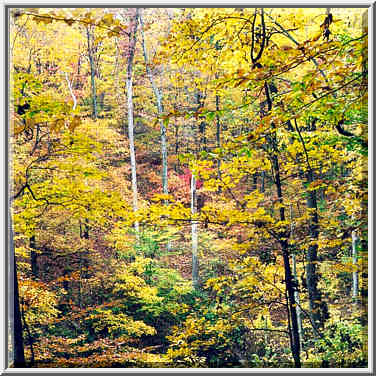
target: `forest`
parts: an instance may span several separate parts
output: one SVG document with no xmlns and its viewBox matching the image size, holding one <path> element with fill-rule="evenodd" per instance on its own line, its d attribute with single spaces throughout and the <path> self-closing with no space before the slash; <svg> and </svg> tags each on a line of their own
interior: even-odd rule
<svg viewBox="0 0 376 376">
<path fill-rule="evenodd" d="M 8 7 L 9 97 L 8 237 L 9 241 L 8 368 L 368 368 L 368 12 L 366 8 L 18 8 Z"/>
</svg>

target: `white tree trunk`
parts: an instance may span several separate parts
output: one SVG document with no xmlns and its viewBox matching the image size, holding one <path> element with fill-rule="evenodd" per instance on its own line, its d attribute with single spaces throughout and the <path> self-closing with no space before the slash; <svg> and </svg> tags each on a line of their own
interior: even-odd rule
<svg viewBox="0 0 376 376">
<path fill-rule="evenodd" d="M 296 304 L 297 304 L 296 309 L 299 337 L 301 345 L 302 347 L 303 343 L 303 331 L 300 302 L 300 297 L 298 289 L 295 289 L 295 293 L 294 293 Z M 297 271 L 296 260 L 296 255 L 292 254 L 293 271 L 293 275 L 296 282 L 298 281 Z M 290 205 L 290 217 L 291 225 L 290 223 L 291 236 L 292 238 L 294 227 L 293 220 L 293 216 L 292 205 Z"/>
<path fill-rule="evenodd" d="M 352 262 L 354 267 L 358 269 L 358 265 L 357 258 L 358 258 L 357 251 L 357 246 L 359 238 L 358 237 L 356 231 L 352 231 Z M 359 295 L 359 273 L 357 269 L 353 271 L 352 275 L 353 279 L 352 288 L 352 295 L 354 299 L 357 299 Z"/>
<path fill-rule="evenodd" d="M 132 189 L 133 197 L 133 211 L 137 213 L 138 207 L 138 196 L 137 185 L 136 162 L 135 154 L 134 137 L 134 127 L 133 104 L 133 64 L 135 51 L 137 27 L 138 23 L 139 9 L 137 7 L 135 17 L 135 24 L 134 29 L 130 37 L 129 54 L 127 64 L 127 77 L 126 81 L 127 93 L 128 126 L 128 132 L 130 152 L 131 168 Z M 135 221 L 135 230 L 137 235 L 139 232 L 139 225 L 138 221 Z"/>
<path fill-rule="evenodd" d="M 199 271 L 198 270 L 199 266 L 198 257 L 198 223 L 196 220 L 192 219 L 191 225 L 192 241 L 192 278 L 193 286 L 196 290 L 198 286 Z M 196 178 L 192 173 L 191 182 L 191 213 L 192 217 L 197 213 L 197 199 L 196 182 Z"/>
<path fill-rule="evenodd" d="M 167 143 L 166 128 L 161 118 L 162 113 L 163 115 L 162 93 L 161 89 L 158 88 L 155 82 L 151 68 L 148 54 L 144 32 L 144 27 L 142 13 L 140 9 L 139 19 L 140 21 L 140 27 L 142 38 L 142 42 L 144 58 L 146 69 L 147 74 L 155 96 L 156 100 L 158 114 L 160 118 L 161 147 L 162 167 L 162 190 L 163 194 L 168 195 L 168 168 Z M 167 251 L 171 250 L 171 243 L 169 240 L 167 243 Z M 168 200 L 164 200 L 165 205 L 168 205 Z"/>
<path fill-rule="evenodd" d="M 63 72 L 65 73 L 65 76 L 71 96 L 73 100 L 73 106 L 72 110 L 74 111 L 76 107 L 77 103 L 77 100 L 75 94 L 74 94 L 72 85 L 73 79 L 72 82 L 69 80 L 68 74 L 67 72 Z"/>
<path fill-rule="evenodd" d="M 294 295 L 295 295 L 295 300 L 297 305 L 296 309 L 298 325 L 298 329 L 300 341 L 301 345 L 303 345 L 303 331 L 301 315 L 300 300 L 299 292 L 296 288 Z M 295 281 L 299 280 L 298 279 L 297 277 L 296 260 L 296 255 L 294 254 L 292 255 L 293 267 L 293 273 Z"/>
</svg>

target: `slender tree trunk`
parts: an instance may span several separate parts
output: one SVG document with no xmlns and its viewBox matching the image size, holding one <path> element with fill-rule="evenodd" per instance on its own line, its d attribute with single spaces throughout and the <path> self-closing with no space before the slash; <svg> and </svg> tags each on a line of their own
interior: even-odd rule
<svg viewBox="0 0 376 376">
<path fill-rule="evenodd" d="M 115 38 L 116 52 L 115 64 L 114 71 L 113 76 L 114 74 L 115 88 L 115 97 L 117 105 L 120 107 L 121 106 L 120 79 L 120 71 L 119 67 L 120 53 L 120 49 L 118 44 L 118 40 L 119 39 Z"/>
<path fill-rule="evenodd" d="M 67 83 L 69 91 L 71 95 L 73 101 L 73 105 L 72 110 L 74 111 L 76 107 L 77 103 L 77 100 L 75 95 L 73 91 L 73 88 L 72 83 L 69 79 L 68 74 L 69 73 L 65 72 L 65 76 Z"/>
<path fill-rule="evenodd" d="M 192 280 L 194 288 L 197 289 L 199 280 L 199 272 L 198 249 L 198 222 L 192 219 L 191 229 L 192 237 Z M 192 173 L 191 182 L 191 212 L 192 218 L 197 212 L 197 199 L 196 182 L 196 178 Z"/>
<path fill-rule="evenodd" d="M 258 174 L 256 173 L 254 173 L 252 177 L 252 191 L 258 190 L 257 189 L 257 182 Z"/>
<path fill-rule="evenodd" d="M 310 244 L 308 248 L 306 270 L 307 286 L 309 298 L 309 305 L 311 318 L 316 330 L 323 324 L 320 311 L 321 303 L 321 294 L 318 288 L 318 273 L 316 269 L 316 266 L 318 262 L 317 251 L 317 242 L 319 233 L 318 228 L 317 202 L 316 197 L 316 191 L 308 191 L 307 206 L 311 213 L 309 227 L 309 233 L 311 240 L 315 242 L 315 244 Z M 310 183 L 313 182 L 313 177 L 311 172 L 309 172 L 307 181 Z"/>
<path fill-rule="evenodd" d="M 299 291 L 297 287 L 295 290 L 295 300 L 297 304 L 296 308 L 298 324 L 299 338 L 301 347 L 303 347 L 303 330 L 301 313 L 300 300 Z M 293 274 L 295 282 L 296 288 L 298 285 L 298 280 L 297 269 L 296 256 L 294 252 L 292 255 L 293 270 Z M 294 227 L 293 220 L 293 214 L 292 205 L 290 205 L 290 222 L 291 220 L 290 228 L 291 234 L 290 232 L 290 237 L 293 238 Z"/>
<path fill-rule="evenodd" d="M 289 245 L 287 240 L 281 240 L 279 242 L 281 246 L 284 263 L 285 275 L 285 281 L 288 299 L 288 308 L 291 319 L 291 348 L 296 369 L 301 367 L 300 356 L 300 341 L 298 321 L 295 297 L 295 285 L 290 265 Z M 280 173 L 278 157 L 274 149 L 273 158 L 273 162 L 275 174 L 275 182 L 279 201 L 282 205 L 283 200 L 282 187 L 280 177 Z M 284 206 L 279 209 L 280 213 L 280 221 L 286 221 Z M 287 237 L 286 234 L 281 236 L 281 238 Z"/>
<path fill-rule="evenodd" d="M 198 288 L 199 278 L 199 270 L 198 247 L 198 222 L 192 218 L 191 224 L 192 244 L 192 278 L 193 286 L 196 290 Z M 193 218 L 197 212 L 197 182 L 195 177 L 192 171 L 191 182 L 191 214 Z M 201 97 L 202 98 L 201 94 L 198 90 L 195 95 L 198 106 L 197 110 L 202 107 Z M 196 142 L 196 146 L 195 150 L 196 156 L 200 151 L 200 142 L 197 142 L 199 137 L 195 137 Z M 195 124 L 193 124 L 192 130 L 194 136 L 196 129 Z"/>
<path fill-rule="evenodd" d="M 10 235 L 9 233 L 10 261 L 10 275 L 11 279 L 10 294 L 10 298 L 14 297 L 12 303 L 11 301 L 10 316 L 12 332 L 12 340 L 13 354 L 14 360 L 13 364 L 15 368 L 22 368 L 26 366 L 25 360 L 23 338 L 23 330 L 21 312 L 20 308 L 19 293 L 17 273 L 17 267 L 13 236 L 12 221 L 10 217 L 9 223 L 9 227 Z"/>
<path fill-rule="evenodd" d="M 217 94 L 215 99 L 216 101 L 216 109 L 217 113 L 216 118 L 216 143 L 218 148 L 222 147 L 221 146 L 221 129 L 220 118 L 218 114 L 218 113 L 220 106 L 220 98 Z M 217 163 L 217 168 L 218 172 L 217 173 L 219 181 L 221 178 L 221 162 L 220 158 L 218 158 Z M 219 187 L 219 194 L 221 191 L 221 187 Z"/>
<path fill-rule="evenodd" d="M 142 13 L 140 9 L 139 19 L 140 21 L 140 27 L 142 38 L 143 51 L 146 69 L 147 74 L 155 96 L 157 105 L 157 109 L 160 119 L 163 113 L 162 95 L 162 91 L 157 86 L 154 79 L 149 59 L 147 50 L 145 37 L 144 32 L 144 27 Z M 168 151 L 166 128 L 161 118 L 160 120 L 161 144 L 162 170 L 162 190 L 163 194 L 168 195 Z M 171 241 L 167 241 L 167 251 L 169 251 L 171 247 Z M 168 205 L 168 200 L 164 200 L 165 205 Z"/>
<path fill-rule="evenodd" d="M 83 270 L 83 265 L 87 271 L 88 265 L 88 256 L 85 251 L 85 253 L 80 253 L 79 260 L 79 270 L 78 293 L 78 304 L 80 308 L 81 310 L 83 306 L 82 282 L 83 274 L 82 268 Z M 88 240 L 89 238 L 89 232 L 90 230 L 89 221 L 86 217 L 84 225 L 80 223 L 80 235 L 81 239 L 85 239 Z M 85 279 L 88 276 L 84 276 Z"/>
<path fill-rule="evenodd" d="M 293 277 L 290 264 L 290 258 L 288 238 L 287 230 L 280 234 L 280 238 L 279 242 L 281 246 L 282 254 L 284 262 L 285 280 L 287 295 L 287 303 L 288 315 L 291 320 L 291 328 L 289 327 L 292 354 L 296 368 L 301 368 L 300 353 L 300 339 L 295 297 L 296 284 Z M 273 166 L 275 177 L 274 181 L 277 191 L 278 202 L 282 205 L 279 209 L 280 219 L 283 223 L 286 220 L 285 209 L 283 205 L 283 199 L 282 186 L 280 174 L 280 168 L 278 156 L 277 139 L 276 132 L 274 135 L 268 138 L 272 148 L 271 155 L 271 161 Z M 267 82 L 265 82 L 265 94 L 267 98 L 268 112 L 270 112 L 272 108 L 272 100 L 270 96 L 269 88 Z M 273 123 L 272 125 L 273 129 L 275 127 Z"/>
<path fill-rule="evenodd" d="M 134 18 L 134 22 L 135 24 L 133 30 L 131 31 L 129 43 L 129 54 L 127 64 L 127 77 L 126 81 L 127 95 L 128 125 L 128 132 L 130 152 L 131 166 L 132 185 L 133 199 L 133 209 L 136 213 L 138 209 L 137 173 L 136 175 L 136 162 L 134 140 L 134 121 L 133 108 L 134 110 L 133 101 L 133 66 L 135 51 L 137 36 L 137 30 L 139 14 L 139 8 L 136 8 L 136 12 Z M 139 223 L 137 220 L 134 225 L 137 237 L 139 233 Z"/>
<path fill-rule="evenodd" d="M 317 195 L 315 190 L 308 191 L 307 206 L 310 216 L 308 228 L 311 242 L 308 248 L 307 257 L 306 272 L 307 286 L 309 301 L 309 306 L 312 325 L 314 326 L 315 332 L 318 332 L 319 327 L 324 327 L 325 320 L 328 318 L 327 305 L 322 299 L 322 293 L 318 287 L 318 283 L 320 275 L 316 268 L 318 261 L 318 256 L 317 252 L 318 248 L 317 242 L 319 237 L 319 225 L 318 216 Z M 308 185 L 314 182 L 314 173 L 310 163 L 305 143 L 296 120 L 294 120 L 295 126 L 302 144 L 306 159 L 307 169 L 306 180 Z"/>
<path fill-rule="evenodd" d="M 178 156 L 179 150 L 179 125 L 175 124 L 175 156 Z M 177 158 L 177 162 L 175 166 L 175 171 L 178 172 L 180 168 L 180 163 L 179 158 Z"/>
<path fill-rule="evenodd" d="M 301 313 L 299 292 L 296 288 L 295 293 L 295 300 L 297 305 L 296 309 L 298 325 L 298 329 L 300 342 L 301 346 L 303 346 L 303 331 Z M 297 283 L 298 279 L 297 272 L 296 255 L 292 253 L 293 270 L 293 274 L 295 282 Z"/>
<path fill-rule="evenodd" d="M 352 262 L 354 267 L 357 268 L 358 266 L 358 260 L 357 247 L 359 238 L 358 237 L 356 231 L 352 231 Z M 354 270 L 352 274 L 352 296 L 356 302 L 359 296 L 359 274 L 358 270 Z"/>
<path fill-rule="evenodd" d="M 27 323 L 24 310 L 22 308 L 21 310 L 21 314 L 24 327 L 26 331 L 30 348 L 31 356 L 30 365 L 34 367 L 35 359 L 34 349 L 33 345 L 34 339 L 32 335 L 28 324 Z"/>
<path fill-rule="evenodd" d="M 149 60 L 146 44 L 144 32 L 144 27 L 142 14 L 140 9 L 139 19 L 140 21 L 140 27 L 142 38 L 143 51 L 146 68 L 147 75 L 151 84 L 156 99 L 158 114 L 160 117 L 163 113 L 162 92 L 157 86 L 154 79 Z M 166 128 L 162 120 L 160 120 L 161 142 L 162 166 L 162 189 L 164 194 L 168 195 L 168 168 L 167 149 L 167 145 Z"/>
<path fill-rule="evenodd" d="M 93 52 L 93 44 L 91 40 L 92 36 L 89 30 L 89 27 L 86 28 L 87 34 L 87 42 L 88 54 L 90 66 L 91 83 L 92 97 L 92 115 L 93 119 L 97 119 L 97 100 L 96 95 L 95 74 L 95 68 Z"/>
<path fill-rule="evenodd" d="M 78 304 L 80 309 L 82 309 L 82 256 L 80 253 L 79 260 L 79 275 L 78 288 Z"/>
</svg>

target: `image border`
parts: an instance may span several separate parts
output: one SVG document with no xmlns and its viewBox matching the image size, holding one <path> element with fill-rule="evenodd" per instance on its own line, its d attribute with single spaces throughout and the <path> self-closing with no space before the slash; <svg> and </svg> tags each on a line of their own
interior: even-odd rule
<svg viewBox="0 0 376 376">
<path fill-rule="evenodd" d="M 322 374 L 330 373 L 359 374 L 373 374 L 373 368 L 374 334 L 375 330 L 373 321 L 375 294 L 373 275 L 375 268 L 375 258 L 373 254 L 373 242 L 374 226 L 373 215 L 376 205 L 373 199 L 375 168 L 373 149 L 376 139 L 373 129 L 373 114 L 375 103 L 373 92 L 375 86 L 374 65 L 375 51 L 373 47 L 375 36 L 374 22 L 376 14 L 375 3 L 361 1 L 357 2 L 326 2 L 318 1 L 313 3 L 264 1 L 255 3 L 248 2 L 238 2 L 234 4 L 222 3 L 221 1 L 201 3 L 197 0 L 189 3 L 179 3 L 171 1 L 166 1 L 162 3 L 150 2 L 136 3 L 112 2 L 108 5 L 101 2 L 82 2 L 78 4 L 73 1 L 40 3 L 36 2 L 7 2 L 2 6 L 3 15 L 4 35 L 2 39 L 3 45 L 3 88 L 2 93 L 4 97 L 2 102 L 4 117 L 4 124 L 2 128 L 4 143 L 4 151 L 2 155 L 4 172 L 3 179 L 3 193 L 2 197 L 4 226 L 1 233 L 4 244 L 4 249 L 2 253 L 3 273 L 2 301 L 4 302 L 3 308 L 2 363 L 0 369 L 4 375 L 22 375 L 32 373 L 74 374 L 91 373 L 95 374 L 124 373 L 129 374 L 174 373 L 190 374 L 221 373 L 227 374 L 246 373 L 269 375 L 281 373 Z M 369 67 L 368 80 L 369 94 L 368 107 L 369 111 L 368 120 L 368 172 L 369 182 L 368 191 L 369 195 L 368 216 L 368 253 L 370 262 L 368 268 L 369 287 L 368 312 L 368 353 L 368 368 L 330 368 L 322 369 L 268 368 L 264 369 L 254 368 L 241 368 L 237 369 L 225 368 L 206 369 L 180 368 L 99 368 L 95 369 L 89 368 L 6 368 L 9 363 L 8 346 L 9 327 L 8 322 L 12 299 L 11 266 L 9 256 L 9 217 L 10 213 L 9 202 L 9 165 L 11 158 L 9 151 L 9 72 L 10 57 L 9 52 L 9 14 L 11 9 L 28 7 L 39 8 L 129 8 L 133 7 L 146 8 L 219 8 L 257 7 L 280 8 L 320 8 L 324 7 L 341 8 L 363 8 L 368 9 L 369 50 L 368 59 Z"/>
</svg>

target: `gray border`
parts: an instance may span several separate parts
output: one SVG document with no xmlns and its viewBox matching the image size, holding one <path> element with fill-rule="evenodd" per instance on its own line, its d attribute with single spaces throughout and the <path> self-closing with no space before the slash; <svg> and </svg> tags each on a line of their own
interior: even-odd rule
<svg viewBox="0 0 376 376">
<path fill-rule="evenodd" d="M 5 307 L 4 328 L 6 328 L 5 337 L 5 366 L 9 366 L 8 347 L 8 324 L 9 306 L 12 295 L 8 289 L 13 287 L 9 280 L 9 217 L 10 213 L 9 188 L 9 120 L 8 116 L 9 102 L 9 66 L 10 62 L 9 51 L 9 12 L 11 9 L 24 8 L 124 8 L 121 4 L 92 5 L 86 4 L 21 4 L 4 4 L 4 43 L 5 61 L 4 68 L 5 100 L 4 123 L 5 128 L 4 151 L 4 163 L 6 163 L 4 171 L 5 190 L 4 188 L 6 209 L 4 213 L 4 223 L 6 227 L 4 239 L 5 250 L 4 281 L 5 290 L 8 294 L 5 299 Z M 302 5 L 296 4 L 267 4 L 263 3 L 241 4 L 237 3 L 230 5 L 221 4 L 217 5 L 209 4 L 200 4 L 199 6 L 190 4 L 150 4 L 146 3 L 140 4 L 126 4 L 126 7 L 143 8 L 236 8 L 240 7 L 289 8 L 323 8 L 327 7 L 338 8 L 363 8 L 372 10 L 372 21 L 373 25 L 376 18 L 376 2 L 368 4 L 358 4 L 354 3 L 346 4 L 331 3 L 325 4 L 310 3 Z M 288 373 L 288 369 L 281 368 L 281 371 L 268 373 L 262 373 L 252 372 L 252 368 L 245 372 L 235 372 L 230 370 L 219 374 L 248 374 L 246 373 L 258 374 L 267 376 L 282 373 Z M 59 370 L 52 373 L 61 375 L 65 374 L 74 375 L 80 375 L 91 372 L 85 372 L 75 373 L 73 368 L 67 368 L 67 372 Z M 19 376 L 33 373 L 26 370 L 32 370 L 26 367 L 24 372 L 7 372 L 7 367 L 1 375 L 8 375 Z M 304 375 L 331 374 L 335 373 L 327 368 L 328 372 L 314 372 L 313 369 L 302 369 Z M 157 370 L 143 373 L 135 372 L 132 373 L 131 368 L 127 368 L 124 374 L 147 375 L 165 372 Z M 362 374 L 367 375 L 374 375 L 374 366 L 372 361 L 373 370 L 367 373 L 359 369 L 360 372 L 347 373 L 345 367 L 343 370 L 345 374 L 349 376 Z M 215 373 L 215 369 L 209 369 L 213 372 L 202 373 L 198 372 L 180 372 L 180 373 L 189 376 L 204 375 Z M 375 182 L 376 169 L 375 155 L 373 161 L 373 173 L 372 190 Z M 373 353 L 375 355 L 374 342 L 376 331 L 374 325 L 373 330 L 373 340 L 371 344 Z M 376 296 L 375 289 L 373 289 L 373 304 L 371 313 L 373 314 L 374 305 Z M 375 270 L 376 262 L 376 257 L 373 257 L 373 263 L 371 273 Z M 373 69 L 370 74 L 373 75 L 373 88 L 375 88 L 376 82 Z M 376 146 L 376 132 L 374 130 L 372 142 Z M 376 30 L 373 26 L 373 38 L 374 44 L 376 39 Z M 374 63 L 376 55 L 376 49 L 374 47 L 372 59 Z M 95 372 L 95 375 L 105 375 L 108 373 L 104 372 Z M 376 107 L 376 99 L 372 98 L 373 109 Z M 374 200 L 372 209 L 374 214 L 376 207 L 376 203 Z M 179 373 L 178 367 L 176 372 L 169 372 L 168 374 Z M 374 222 L 372 230 L 376 230 Z M 373 239 L 373 233 L 368 237 Z M 113 374 L 121 374 L 119 371 Z M 73 373 L 68 371 L 73 369 Z M 371 321 L 373 324 L 373 316 Z"/>
<path fill-rule="evenodd" d="M 141 5 L 138 3 L 128 3 L 127 8 L 131 7 L 132 8 L 238 8 L 245 7 L 249 8 L 253 7 L 274 8 L 324 8 L 328 7 L 335 8 L 368 8 L 372 7 L 372 3 L 366 4 L 358 4 L 354 3 L 340 5 L 337 3 L 319 4 L 311 3 L 302 5 L 290 4 L 286 4 L 282 5 L 277 3 L 273 4 L 258 3 L 246 4 L 236 3 L 232 5 L 228 5 L 222 4 L 218 5 L 208 4 L 201 4 L 198 6 L 184 3 L 175 5 L 167 4 L 142 3 Z M 120 4 L 109 4 L 104 6 L 93 4 L 95 5 L 81 4 L 71 4 L 61 4 L 53 6 L 42 4 L 9 4 L 5 5 L 5 9 L 20 8 L 125 8 Z"/>
<path fill-rule="evenodd" d="M 9 84 L 10 80 L 8 67 L 10 63 L 9 54 L 9 24 L 8 9 L 5 7 L 4 14 L 4 26 L 5 30 L 4 35 L 5 59 L 4 70 L 5 97 L 4 120 L 5 133 L 4 144 L 4 161 L 6 165 L 4 169 L 5 193 L 5 200 L 6 209 L 4 213 L 4 222 L 6 227 L 4 232 L 5 248 L 4 282 L 5 290 L 9 295 L 6 297 L 5 312 L 6 310 L 4 327 L 6 328 L 5 333 L 5 358 L 4 356 L 5 366 L 9 366 L 9 353 L 8 349 L 9 341 L 9 323 L 10 305 L 14 291 L 9 291 L 10 279 L 11 273 L 14 272 L 9 262 L 9 221 L 11 213 L 10 213 L 9 190 L 9 133 L 8 129 L 9 125 L 9 119 L 8 115 L 9 111 Z"/>
</svg>

